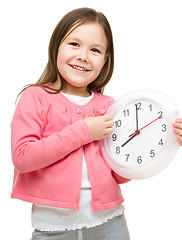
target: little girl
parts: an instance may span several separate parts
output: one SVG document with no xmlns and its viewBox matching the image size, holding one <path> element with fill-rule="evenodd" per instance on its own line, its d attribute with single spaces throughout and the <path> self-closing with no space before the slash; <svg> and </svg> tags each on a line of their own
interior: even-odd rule
<svg viewBox="0 0 182 240">
<path fill-rule="evenodd" d="M 123 199 L 119 184 L 130 181 L 118 175 L 110 169 L 103 158 L 100 149 L 100 140 L 109 135 L 112 131 L 113 122 L 107 111 L 114 101 L 111 97 L 102 95 L 105 86 L 112 76 L 114 59 L 112 33 L 106 17 L 101 13 L 89 8 L 82 8 L 71 11 L 63 17 L 56 27 L 51 38 L 49 48 L 49 57 L 47 65 L 39 80 L 35 84 L 27 85 L 23 92 L 16 108 L 12 122 L 12 157 L 15 168 L 12 198 L 16 198 L 33 203 L 32 212 L 32 224 L 34 229 L 32 240 L 40 239 L 91 240 L 129 240 L 129 235 L 124 215 Z M 174 124 L 175 130 L 182 144 L 182 120 L 178 119 Z"/>
</svg>

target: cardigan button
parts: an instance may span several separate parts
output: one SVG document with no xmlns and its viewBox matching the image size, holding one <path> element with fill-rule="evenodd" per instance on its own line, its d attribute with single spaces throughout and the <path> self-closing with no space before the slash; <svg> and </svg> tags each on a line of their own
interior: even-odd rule
<svg viewBox="0 0 182 240">
<path fill-rule="evenodd" d="M 82 109 L 78 108 L 77 111 L 78 114 L 81 114 L 82 113 Z"/>
</svg>

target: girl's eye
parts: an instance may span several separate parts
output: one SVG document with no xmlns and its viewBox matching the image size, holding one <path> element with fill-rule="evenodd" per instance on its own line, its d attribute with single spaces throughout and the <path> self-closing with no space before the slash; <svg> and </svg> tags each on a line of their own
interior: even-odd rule
<svg viewBox="0 0 182 240">
<path fill-rule="evenodd" d="M 100 50 L 96 49 L 97 48 L 93 48 L 90 50 L 96 53 L 101 53 Z"/>
<path fill-rule="evenodd" d="M 75 42 L 71 42 L 70 44 L 69 42 L 69 45 L 77 47 L 79 46 L 79 44 Z"/>
</svg>

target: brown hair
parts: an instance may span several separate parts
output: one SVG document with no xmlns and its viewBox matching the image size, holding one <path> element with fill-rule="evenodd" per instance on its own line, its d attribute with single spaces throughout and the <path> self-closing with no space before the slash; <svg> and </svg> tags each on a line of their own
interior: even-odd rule
<svg viewBox="0 0 182 240">
<path fill-rule="evenodd" d="M 65 81 L 59 72 L 57 66 L 57 61 L 58 49 L 60 45 L 64 40 L 74 29 L 82 24 L 89 22 L 98 22 L 103 28 L 106 36 L 107 42 L 107 47 L 106 51 L 107 59 L 98 77 L 92 82 L 88 86 L 88 90 L 102 93 L 106 84 L 108 83 L 112 75 L 114 66 L 114 53 L 112 33 L 109 23 L 107 19 L 103 13 L 95 11 L 94 9 L 88 8 L 80 8 L 71 11 L 64 16 L 57 25 L 51 37 L 49 45 L 48 54 L 48 62 L 42 74 L 38 80 L 35 84 L 27 84 L 24 88 L 20 93 L 28 87 L 33 86 L 40 86 L 45 90 L 49 92 L 48 89 L 51 90 L 51 93 L 59 93 L 65 86 Z M 58 78 L 58 75 L 61 81 L 61 85 L 60 89 L 51 88 L 47 83 L 55 83 Z"/>
</svg>

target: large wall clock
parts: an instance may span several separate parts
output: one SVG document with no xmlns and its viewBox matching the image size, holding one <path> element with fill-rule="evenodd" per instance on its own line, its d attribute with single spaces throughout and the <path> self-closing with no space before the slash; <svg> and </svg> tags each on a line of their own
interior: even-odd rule
<svg viewBox="0 0 182 240">
<path fill-rule="evenodd" d="M 117 173 L 122 176 L 129 179 L 141 179 L 153 176 L 165 168 L 174 157 L 178 149 L 179 144 L 172 128 L 172 124 L 178 116 L 178 111 L 176 106 L 170 98 L 165 94 L 159 91 L 153 90 L 145 89 L 143 90 L 137 90 L 122 97 L 112 105 L 108 112 L 113 118 L 114 122 L 113 132 L 108 137 L 101 141 L 101 149 L 104 157 L 109 166 Z"/>
</svg>

